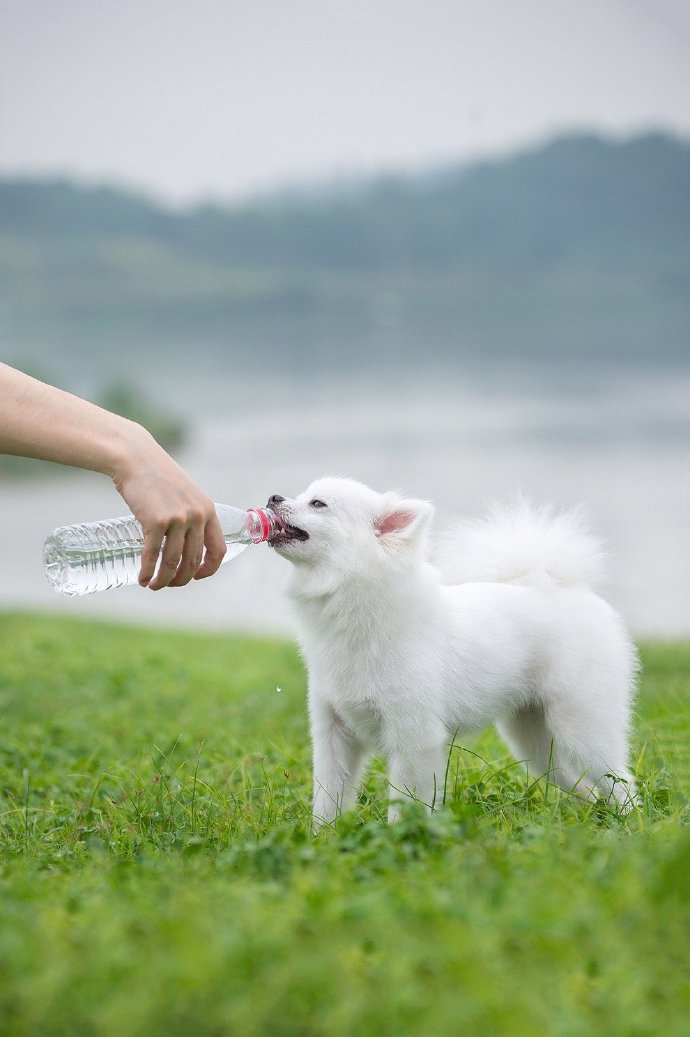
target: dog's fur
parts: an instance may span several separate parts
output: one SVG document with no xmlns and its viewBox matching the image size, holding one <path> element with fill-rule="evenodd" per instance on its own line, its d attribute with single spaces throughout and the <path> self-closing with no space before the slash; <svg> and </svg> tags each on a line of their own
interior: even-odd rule
<svg viewBox="0 0 690 1037">
<path fill-rule="evenodd" d="M 388 762 L 391 793 L 389 818 L 396 819 L 401 799 L 413 796 L 432 808 L 441 804 L 450 741 L 493 724 L 532 776 L 544 775 L 575 795 L 593 798 L 600 795 L 628 809 L 635 795 L 628 762 L 628 735 L 637 661 L 634 647 L 616 612 L 592 590 L 602 562 L 599 546 L 576 513 L 559 514 L 518 504 L 454 534 L 449 553 L 458 585 L 443 586 L 438 572 L 427 562 L 427 533 L 433 510 L 429 503 L 376 492 L 350 479 L 320 478 L 296 499 L 270 499 L 287 527 L 272 546 L 293 564 L 288 591 L 295 604 L 301 645 L 309 670 L 309 707 L 313 748 L 315 828 L 353 806 L 365 761 L 373 753 L 382 753 Z"/>
</svg>

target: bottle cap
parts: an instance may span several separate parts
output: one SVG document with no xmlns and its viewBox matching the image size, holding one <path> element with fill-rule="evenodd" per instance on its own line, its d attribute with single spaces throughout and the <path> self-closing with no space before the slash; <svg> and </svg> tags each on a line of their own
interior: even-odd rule
<svg viewBox="0 0 690 1037">
<path fill-rule="evenodd" d="M 248 528 L 254 543 L 262 543 L 268 539 L 273 529 L 273 522 L 266 508 L 253 508 L 248 510 L 247 514 L 248 518 Z"/>
</svg>

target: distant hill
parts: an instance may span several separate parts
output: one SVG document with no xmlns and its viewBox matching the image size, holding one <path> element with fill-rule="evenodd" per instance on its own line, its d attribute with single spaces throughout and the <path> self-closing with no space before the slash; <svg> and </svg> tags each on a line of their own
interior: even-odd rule
<svg viewBox="0 0 690 1037">
<path fill-rule="evenodd" d="M 342 190 L 263 199 L 232 207 L 201 206 L 179 212 L 113 187 L 85 187 L 65 180 L 0 179 L 0 301 L 5 318 L 4 340 L 25 343 L 49 335 L 61 343 L 88 332 L 96 340 L 113 335 L 165 335 L 173 349 L 176 332 L 210 340 L 245 335 L 248 320 L 258 335 L 270 338 L 279 323 L 318 320 L 322 342 L 345 335 L 349 345 L 378 328 L 377 339 L 410 350 L 424 328 L 440 350 L 459 349 L 521 349 L 681 355 L 687 348 L 690 288 L 690 145 L 661 133 L 620 142 L 589 135 L 562 138 L 506 159 L 445 168 L 416 176 L 385 176 Z M 296 333 L 294 349 L 305 337 Z"/>
<path fill-rule="evenodd" d="M 199 207 L 178 214 L 149 200 L 107 187 L 88 188 L 65 181 L 0 180 L 0 233 L 82 239 L 136 236 L 203 256 L 223 265 L 347 269 L 472 269 L 483 263 L 500 270 L 515 262 L 540 268 L 558 263 L 591 262 L 607 265 L 645 265 L 660 255 L 688 255 L 690 232 L 690 145 L 657 133 L 618 143 L 591 136 L 565 138 L 506 160 L 480 163 L 414 177 L 386 176 L 352 190 L 311 200 L 264 200 L 234 208 Z"/>
</svg>

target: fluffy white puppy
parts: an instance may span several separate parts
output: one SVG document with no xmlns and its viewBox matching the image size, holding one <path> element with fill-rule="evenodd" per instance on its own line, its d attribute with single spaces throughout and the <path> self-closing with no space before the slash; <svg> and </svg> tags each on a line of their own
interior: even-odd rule
<svg viewBox="0 0 690 1037">
<path fill-rule="evenodd" d="M 531 510 L 525 504 L 494 513 L 484 522 L 463 528 L 453 538 L 449 554 L 458 584 L 447 587 L 427 560 L 431 504 L 390 493 L 380 494 L 350 479 L 323 478 L 293 500 L 275 496 L 268 501 L 286 523 L 271 545 L 293 565 L 287 590 L 295 605 L 300 642 L 309 671 L 309 707 L 313 752 L 315 826 L 332 822 L 340 811 L 353 806 L 366 760 L 378 752 L 388 761 L 391 796 L 389 819 L 396 818 L 401 798 L 414 796 L 432 809 L 442 802 L 449 745 L 454 736 L 480 731 L 493 722 L 513 752 L 533 776 L 547 775 L 564 789 L 589 798 L 601 795 L 627 807 L 635 793 L 628 767 L 628 735 L 636 669 L 635 649 L 616 612 L 590 589 L 600 570 L 600 547 L 576 515 Z"/>
</svg>

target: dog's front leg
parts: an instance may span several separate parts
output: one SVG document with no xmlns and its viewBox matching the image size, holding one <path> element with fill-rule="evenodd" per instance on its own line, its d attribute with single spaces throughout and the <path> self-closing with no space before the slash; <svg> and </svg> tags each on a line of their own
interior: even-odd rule
<svg viewBox="0 0 690 1037">
<path fill-rule="evenodd" d="M 324 824 L 331 824 L 341 812 L 352 808 L 355 802 L 364 761 L 364 746 L 346 727 L 343 721 L 328 704 L 313 696 L 310 700 L 310 711 L 313 759 L 314 792 L 313 801 L 313 830 L 317 830 Z"/>
<path fill-rule="evenodd" d="M 416 745 L 397 748 L 389 755 L 389 807 L 388 816 L 389 824 L 399 819 L 401 803 L 412 799 L 422 802 L 430 812 L 438 808 L 443 802 L 445 777 L 447 761 L 447 747 L 445 740 L 440 744 L 432 744 L 425 747 Z"/>
</svg>

